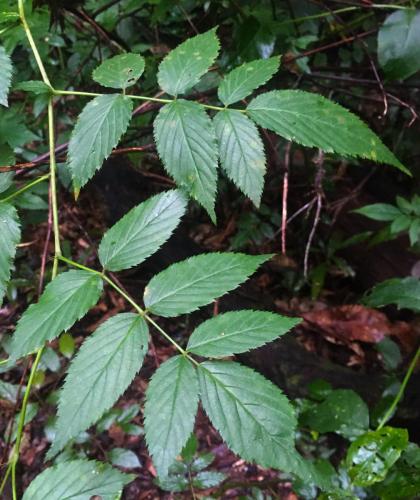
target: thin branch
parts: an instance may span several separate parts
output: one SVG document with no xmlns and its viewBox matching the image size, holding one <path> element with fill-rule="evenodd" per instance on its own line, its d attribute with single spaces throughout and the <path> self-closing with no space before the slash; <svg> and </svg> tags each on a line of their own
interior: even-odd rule
<svg viewBox="0 0 420 500">
<path fill-rule="evenodd" d="M 315 163 L 317 164 L 317 172 L 315 178 L 316 206 L 316 210 L 314 220 L 308 239 L 305 250 L 304 261 L 304 277 L 307 278 L 308 274 L 308 270 L 309 256 L 310 250 L 315 233 L 319 223 L 322 208 L 323 190 L 322 185 L 324 174 L 325 173 L 323 164 L 324 162 L 324 154 L 320 149 Z"/>
<path fill-rule="evenodd" d="M 287 219 L 287 204 L 288 194 L 289 176 L 290 158 L 292 142 L 289 140 L 285 148 L 284 165 L 283 188 L 282 193 L 282 214 L 281 237 L 281 244 L 282 254 L 286 256 L 286 241 Z"/>
</svg>

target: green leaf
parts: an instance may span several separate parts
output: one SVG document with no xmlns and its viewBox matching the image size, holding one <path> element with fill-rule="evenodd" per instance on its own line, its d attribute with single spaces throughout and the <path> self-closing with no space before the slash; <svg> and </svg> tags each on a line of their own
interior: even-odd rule
<svg viewBox="0 0 420 500">
<path fill-rule="evenodd" d="M 350 445 L 347 454 L 346 463 L 350 477 L 354 485 L 359 486 L 368 486 L 385 479 L 388 471 L 400 456 L 402 451 L 407 447 L 408 441 L 408 433 L 406 429 L 401 429 L 389 427 L 383 427 L 382 429 L 368 432 L 360 437 Z"/>
<path fill-rule="evenodd" d="M 195 488 L 200 489 L 205 489 L 212 488 L 219 485 L 221 483 L 228 477 L 226 474 L 220 472 L 212 471 L 204 471 L 198 473 L 193 479 L 192 483 Z"/>
<path fill-rule="evenodd" d="M 130 99 L 118 94 L 111 94 L 96 97 L 86 105 L 79 117 L 71 136 L 69 144 L 68 165 L 71 171 L 74 184 L 76 190 L 85 185 L 88 181 L 101 166 L 103 161 L 108 157 L 126 130 L 129 124 L 133 105 Z"/>
<path fill-rule="evenodd" d="M 415 443 L 409 443 L 406 449 L 402 454 L 400 458 L 392 469 L 388 473 L 384 481 L 380 483 L 375 484 L 373 488 L 374 493 L 379 496 L 382 500 L 404 500 L 417 498 L 420 493 L 420 449 Z"/>
<path fill-rule="evenodd" d="M 51 88 L 42 81 L 34 80 L 28 80 L 30 81 L 26 81 L 18 83 L 14 88 L 17 90 L 22 90 L 28 92 L 30 92 L 36 95 L 48 94 L 51 92 Z"/>
<path fill-rule="evenodd" d="M 224 77 L 218 89 L 218 98 L 227 106 L 243 99 L 250 95 L 254 90 L 263 85 L 277 72 L 280 64 L 280 57 L 276 56 L 268 59 L 255 60 L 244 64 L 236 68 Z"/>
<path fill-rule="evenodd" d="M 420 10 L 398 10 L 387 17 L 378 34 L 378 60 L 388 79 L 406 79 L 420 70 L 420 60 L 418 56 L 418 52 L 420 44 Z"/>
<path fill-rule="evenodd" d="M 22 500 L 89 500 L 93 497 L 99 497 L 103 500 L 115 500 L 125 485 L 133 480 L 134 476 L 122 473 L 106 464 L 94 461 L 80 460 L 71 460 L 46 469 L 33 480 L 25 492 Z"/>
<path fill-rule="evenodd" d="M 258 207 L 260 203 L 264 182 L 264 177 L 266 169 L 266 162 L 263 143 L 259 135 L 257 128 L 252 121 L 239 111 L 227 109 L 216 114 L 214 118 L 215 129 L 218 142 L 221 165 L 229 177 L 253 202 Z"/>
<path fill-rule="evenodd" d="M 99 258 L 102 265 L 110 271 L 117 271 L 130 268 L 141 263 L 148 257 L 157 251 L 162 244 L 167 241 L 178 224 L 186 209 L 186 199 L 180 191 L 175 190 L 155 195 L 131 210 L 104 235 L 99 247 Z"/>
<path fill-rule="evenodd" d="M 0 104 L 7 107 L 8 105 L 8 95 L 11 83 L 12 73 L 12 62 L 4 47 L 0 46 L 0 100 Z"/>
<path fill-rule="evenodd" d="M 285 138 L 306 146 L 319 148 L 327 152 L 333 152 L 348 156 L 365 158 L 381 163 L 386 163 L 394 166 L 407 173 L 409 172 L 363 121 L 343 107 L 317 94 L 295 90 L 286 90 L 282 91 L 273 91 L 262 94 L 253 99 L 247 108 L 250 116 L 257 124 L 274 132 Z"/>
<path fill-rule="evenodd" d="M 0 137 L 2 142 L 8 143 L 10 147 L 14 149 L 22 146 L 29 142 L 40 139 L 39 137 L 29 130 L 24 122 L 25 114 L 18 106 L 12 106 L 11 108 L 7 109 L 0 107 Z"/>
<path fill-rule="evenodd" d="M 158 151 L 166 169 L 179 185 L 185 188 L 191 196 L 195 199 L 206 209 L 213 221 L 215 220 L 214 206 L 217 186 L 217 143 L 212 121 L 199 103 L 179 99 L 162 107 L 154 122 L 154 134 Z"/>
<path fill-rule="evenodd" d="M 409 233 L 410 245 L 413 246 L 419 242 L 420 240 L 420 217 L 417 218 L 411 222 L 411 224 L 409 228 Z"/>
<path fill-rule="evenodd" d="M 166 476 L 169 468 L 186 443 L 193 429 L 198 403 L 198 383 L 196 370 L 191 363 L 183 356 L 175 356 L 161 365 L 152 377 L 146 392 L 146 401 L 144 413 L 144 421 L 147 444 L 159 476 Z"/>
<path fill-rule="evenodd" d="M 245 310 L 225 313 L 214 317 L 200 324 L 193 332 L 188 343 L 187 349 L 192 352 L 201 356 L 212 357 L 225 357 L 233 354 L 242 353 L 270 342 L 288 331 L 301 321 L 298 319 L 281 316 L 270 312 Z"/>
<path fill-rule="evenodd" d="M 117 447 L 110 450 L 108 457 L 112 464 L 116 466 L 128 469 L 137 468 L 141 467 L 141 463 L 139 459 L 136 454 L 132 451 L 127 449 L 119 448 Z"/>
<path fill-rule="evenodd" d="M 5 166 L 14 165 L 15 163 L 15 157 L 13 149 L 7 144 L 0 144 L 0 166 Z M 14 175 L 13 174 L 13 172 L 7 172 L 0 175 L 4 176 L 8 174 Z M 0 187 L 2 190 L 1 192 L 6 190 Z"/>
<path fill-rule="evenodd" d="M 339 389 L 330 392 L 326 397 L 324 401 L 311 408 L 302 415 L 301 421 L 304 426 L 321 433 L 335 432 L 349 439 L 364 433 L 369 427 L 369 411 L 367 406 L 357 393 L 351 390 L 343 389 Z"/>
<path fill-rule="evenodd" d="M 172 265 L 152 278 L 144 291 L 144 302 L 148 310 L 155 314 L 166 317 L 172 317 L 191 312 L 234 289 L 248 278 L 264 262 L 272 256 L 268 255 L 252 256 L 239 253 L 216 253 L 198 255 Z"/>
<path fill-rule="evenodd" d="M 192 462 L 197 451 L 198 447 L 198 441 L 195 435 L 191 433 L 191 435 L 187 441 L 181 452 L 181 456 L 183 461 L 187 463 Z"/>
<path fill-rule="evenodd" d="M 113 57 L 102 62 L 102 64 L 94 70 L 92 76 L 93 80 L 105 87 L 109 87 L 119 89 L 124 89 L 135 84 L 143 73 L 145 65 L 145 60 L 141 55 L 133 53 L 124 53 Z"/>
<path fill-rule="evenodd" d="M 386 337 L 376 344 L 375 347 L 382 357 L 382 360 L 385 366 L 385 368 L 391 371 L 395 371 L 398 367 L 402 361 L 401 351 L 397 343 L 389 338 L 390 337 Z"/>
<path fill-rule="evenodd" d="M 148 330 L 144 319 L 134 313 L 121 313 L 105 321 L 83 344 L 74 360 L 71 364 L 59 400 L 55 440 L 47 456 L 53 457 L 68 441 L 87 429 L 101 417 L 117 400 L 129 385 L 141 367 L 148 347 Z"/>
<path fill-rule="evenodd" d="M 198 35 L 187 40 L 166 55 L 159 67 L 158 76 L 158 83 L 162 90 L 171 95 L 176 95 L 181 94 L 196 84 L 204 73 L 206 73 L 217 57 L 219 50 L 219 41 L 216 35 L 216 30 L 213 29 L 205 33 Z"/>
<path fill-rule="evenodd" d="M 367 205 L 352 211 L 359 214 L 363 215 L 373 220 L 382 221 L 392 221 L 403 214 L 396 206 L 390 204 L 380 203 L 375 204 Z"/>
<path fill-rule="evenodd" d="M 390 231 L 392 235 L 408 230 L 411 224 L 412 220 L 412 218 L 404 214 L 402 214 L 396 218 L 391 224 L 390 227 Z"/>
<path fill-rule="evenodd" d="M 70 334 L 66 332 L 59 336 L 59 347 L 60 353 L 64 356 L 69 359 L 73 356 L 75 348 L 75 342 L 73 338 Z"/>
<path fill-rule="evenodd" d="M 204 408 L 211 421 L 229 447 L 241 457 L 248 461 L 254 461 L 262 466 L 279 468 L 285 471 L 293 471 L 299 468 L 299 462 L 297 453 L 294 447 L 294 434 L 296 423 L 294 411 L 288 400 L 276 386 L 251 369 L 229 361 L 216 361 L 202 363 L 198 369 L 199 375 L 201 400 Z"/>
<path fill-rule="evenodd" d="M 374 287 L 368 296 L 364 299 L 364 303 L 371 307 L 382 307 L 391 304 L 395 304 L 399 308 L 405 308 L 420 312 L 420 278 L 408 277 L 406 278 L 392 278 L 381 283 Z"/>
<path fill-rule="evenodd" d="M 9 279 L 10 281 L 11 270 L 16 252 L 16 247 L 20 240 L 21 234 L 18 216 L 16 209 L 10 204 L 0 202 L 0 305 L 1 307 L 6 290 Z"/>
<path fill-rule="evenodd" d="M 0 399 L 6 400 L 10 402 L 11 403 L 17 403 L 18 398 L 19 394 L 22 395 L 21 393 L 21 389 L 19 385 L 14 385 L 10 383 L 0 380 Z M 26 388 L 22 388 L 23 392 Z"/>
<path fill-rule="evenodd" d="M 17 359 L 30 353 L 43 346 L 46 341 L 52 340 L 64 331 L 68 330 L 75 322 L 86 314 L 97 302 L 102 292 L 102 281 L 99 275 L 79 270 L 72 270 L 59 275 L 49 283 L 37 303 L 31 305 L 24 313 L 18 323 L 12 339 L 10 355 L 12 359 Z"/>
</svg>

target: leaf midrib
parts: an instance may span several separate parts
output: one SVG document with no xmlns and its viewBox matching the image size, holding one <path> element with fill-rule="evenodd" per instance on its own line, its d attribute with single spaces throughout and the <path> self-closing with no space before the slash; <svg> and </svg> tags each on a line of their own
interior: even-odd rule
<svg viewBox="0 0 420 500">
<path fill-rule="evenodd" d="M 202 281 L 215 276 L 218 274 L 227 272 L 242 266 L 238 263 L 230 267 L 215 271 L 214 273 L 201 277 L 182 286 L 174 290 L 173 289 L 165 295 L 162 295 L 158 300 L 153 303 L 149 303 L 149 307 L 152 307 L 157 304 L 185 289 Z"/>
</svg>

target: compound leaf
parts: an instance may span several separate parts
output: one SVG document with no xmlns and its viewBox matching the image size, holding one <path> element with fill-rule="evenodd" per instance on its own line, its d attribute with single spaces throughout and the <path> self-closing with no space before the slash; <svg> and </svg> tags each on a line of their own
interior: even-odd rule
<svg viewBox="0 0 420 500">
<path fill-rule="evenodd" d="M 218 55 L 219 49 L 219 41 L 216 34 L 216 30 L 213 29 L 207 32 L 188 39 L 166 55 L 159 67 L 158 74 L 158 83 L 162 90 L 171 95 L 176 95 L 181 94 L 196 84 L 204 73 L 206 73 Z"/>
<path fill-rule="evenodd" d="M 152 278 L 144 291 L 144 302 L 148 310 L 155 314 L 166 317 L 172 317 L 182 314 L 191 312 L 202 306 L 206 305 L 216 298 L 232 290 L 247 279 L 264 262 L 272 256 L 268 255 L 252 256 L 239 253 L 217 253 L 198 255 L 172 265 Z"/>
<path fill-rule="evenodd" d="M 99 497 L 103 500 L 114 500 L 122 490 L 124 486 L 133 480 L 134 476 L 122 473 L 109 465 L 95 461 L 79 460 L 71 460 L 46 469 L 32 481 L 23 496 L 23 500 L 88 500 L 93 497 Z"/>
<path fill-rule="evenodd" d="M 90 308 L 96 304 L 102 292 L 102 281 L 99 275 L 80 270 L 71 270 L 58 276 L 49 283 L 37 303 L 31 305 L 24 313 L 18 323 L 12 339 L 10 355 L 12 359 L 17 359 L 30 353 L 43 346 L 45 342 L 54 339 L 61 333 L 69 329 L 75 322 L 86 314 Z"/>
<path fill-rule="evenodd" d="M 266 167 L 266 163 L 263 143 L 259 135 L 257 128 L 254 123 L 241 112 L 228 109 L 217 113 L 214 119 L 215 130 L 218 142 L 221 165 L 229 177 L 253 202 L 258 207 L 260 203 L 264 182 L 264 178 Z"/>
<path fill-rule="evenodd" d="M 55 439 L 48 455 L 53 456 L 64 447 L 67 442 L 92 425 L 113 405 L 128 386 L 142 366 L 143 360 L 148 348 L 148 329 L 145 320 L 135 313 L 121 313 L 105 321 L 83 344 L 78 354 L 70 366 L 59 400 Z"/>
<path fill-rule="evenodd" d="M 225 357 L 233 354 L 242 353 L 270 342 L 282 335 L 299 323 L 299 319 L 286 317 L 265 311 L 242 310 L 218 315 L 200 324 L 193 332 L 188 343 L 187 349 L 192 352 L 201 356 L 212 357 Z"/>
<path fill-rule="evenodd" d="M 212 121 L 199 103 L 179 99 L 162 107 L 154 122 L 154 133 L 158 151 L 166 169 L 179 185 L 185 188 L 191 196 L 199 202 L 207 211 L 212 219 L 215 220 L 214 206 L 217 186 L 217 143 Z"/>
<path fill-rule="evenodd" d="M 102 62 L 93 72 L 92 76 L 93 80 L 105 87 L 109 87 L 119 89 L 124 89 L 135 84 L 143 73 L 145 66 L 145 60 L 141 55 L 133 53 L 124 53 L 113 57 Z"/>
<path fill-rule="evenodd" d="M 218 89 L 218 97 L 225 105 L 229 105 L 239 101 L 247 97 L 256 89 L 267 82 L 278 70 L 280 62 L 280 57 L 276 56 L 268 59 L 261 59 L 246 63 L 234 69 L 227 75 L 223 79 Z"/>
<path fill-rule="evenodd" d="M 96 97 L 86 105 L 79 117 L 70 139 L 68 158 L 68 165 L 71 172 L 75 188 L 78 191 L 94 175 L 95 171 L 101 167 L 102 163 L 109 155 L 117 144 L 129 125 L 133 105 L 130 99 L 118 94 L 111 94 Z"/>
<path fill-rule="evenodd" d="M 9 281 L 14 258 L 16 253 L 16 247 L 20 240 L 21 234 L 18 216 L 16 209 L 8 203 L 0 202 L 0 306 L 1 306 L 6 290 L 8 281 Z"/>
<path fill-rule="evenodd" d="M 296 420 L 293 408 L 288 400 L 276 386 L 251 369 L 234 362 L 226 361 L 203 362 L 198 369 L 199 376 L 201 400 L 204 408 L 211 421 L 229 447 L 236 453 L 247 461 L 253 461 L 265 467 L 276 467 L 288 472 L 300 469 L 302 459 L 297 453 L 294 446 L 294 433 L 296 425 Z"/>
<path fill-rule="evenodd" d="M 420 60 L 418 56 L 418 52 L 420 44 L 420 10 L 409 9 L 396 11 L 387 17 L 378 34 L 378 60 L 388 79 L 406 79 L 420 70 Z"/>
<path fill-rule="evenodd" d="M 8 105 L 8 95 L 11 83 L 12 73 L 12 64 L 10 56 L 6 52 L 4 47 L 0 46 L 0 104 L 7 107 Z"/>
<path fill-rule="evenodd" d="M 409 174 L 409 172 L 383 143 L 375 133 L 370 130 L 368 126 L 350 111 L 318 94 L 296 90 L 286 90 L 282 91 L 273 91 L 262 94 L 253 99 L 247 108 L 251 117 L 258 125 L 273 131 L 283 137 L 306 146 L 319 148 L 327 152 L 333 152 L 348 156 L 366 158 L 376 162 L 390 164 Z"/>
<path fill-rule="evenodd" d="M 119 271 L 139 264 L 155 252 L 170 236 L 178 224 L 186 209 L 186 198 L 179 190 L 174 190 L 156 195 L 130 210 L 125 216 L 106 232 L 99 246 L 99 258 L 102 265 L 110 271 Z"/>
<path fill-rule="evenodd" d="M 161 365 L 152 377 L 146 393 L 145 418 L 145 429 L 147 445 L 153 458 L 154 464 L 160 476 L 166 476 L 169 468 L 186 443 L 193 429 L 198 403 L 198 380 L 196 370 L 191 363 L 183 356 L 175 356 Z"/>
</svg>

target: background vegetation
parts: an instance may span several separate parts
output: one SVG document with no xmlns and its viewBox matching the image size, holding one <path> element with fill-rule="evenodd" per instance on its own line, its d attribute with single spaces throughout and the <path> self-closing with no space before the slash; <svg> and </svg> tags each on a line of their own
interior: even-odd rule
<svg viewBox="0 0 420 500">
<path fill-rule="evenodd" d="M 415 1 L 373 3 L 369 1 L 192 1 L 138 0 L 25 2 L 23 16 L 16 1 L 0 0 L 0 235 L 0 295 L 6 295 L 0 310 L 2 360 L 0 367 L 2 485 L 4 498 L 62 498 L 69 493 L 64 477 L 89 478 L 96 473 L 98 484 L 78 482 L 86 498 L 99 493 L 104 498 L 155 498 L 173 494 L 190 498 L 414 498 L 420 493 L 418 433 L 419 401 L 417 365 L 420 299 L 419 92 L 420 5 Z M 217 184 L 205 187 L 185 209 L 185 201 L 177 198 L 172 231 L 185 211 L 181 224 L 158 253 L 139 266 L 140 260 L 111 263 L 102 235 L 128 211 L 158 193 L 184 184 L 171 169 L 153 123 L 157 115 L 176 80 L 158 78 L 160 61 L 182 41 L 216 28 L 221 48 L 210 69 L 185 96 L 213 113 L 231 102 L 219 83 L 234 68 L 258 59 L 273 65 L 256 94 L 282 88 L 320 94 L 359 115 L 389 148 L 356 153 L 367 129 L 340 148 L 341 133 L 353 131 L 350 121 L 309 143 L 267 127 L 260 132 L 267 164 L 265 177 L 256 175 L 247 185 L 241 175 L 222 166 Z M 199 407 L 194 434 L 164 475 L 145 445 L 145 395 L 151 375 L 180 349 L 193 349 L 198 323 L 241 309 L 272 311 L 285 321 L 265 343 L 295 326 L 291 332 L 253 352 L 244 352 L 255 345 L 210 353 L 214 357 L 234 354 L 241 363 L 261 373 L 290 397 L 297 417 L 296 448 L 310 469 L 290 470 L 259 460 L 217 431 L 217 417 Z M 85 338 L 94 339 L 116 317 L 128 319 L 150 278 L 170 265 L 205 252 L 244 252 L 251 255 L 275 254 L 239 289 L 218 299 L 218 295 L 239 285 L 258 265 L 248 264 L 236 282 L 209 297 L 210 306 L 175 319 L 163 318 L 159 323 L 168 337 L 156 337 L 138 353 L 145 363 L 126 392 L 95 424 L 75 436 L 56 457 L 45 455 L 51 442 L 58 443 L 56 407 L 68 367 Z M 95 113 L 85 129 L 77 119 L 91 98 L 105 90 L 113 73 L 100 63 L 125 52 L 140 54 L 146 61 L 126 93 L 146 96 L 127 110 L 127 131 L 95 176 L 96 164 L 76 158 L 84 137 L 98 126 Z M 89 269 L 109 268 L 111 283 L 100 298 L 81 293 L 88 315 L 67 325 L 71 310 L 49 324 L 42 342 L 62 333 L 35 357 L 20 358 L 42 346 L 12 340 L 16 324 L 29 305 L 38 302 L 48 282 L 74 262 Z M 76 377 L 67 400 L 77 399 L 84 386 Z M 94 345 L 81 371 L 98 362 Z M 234 107 L 246 107 L 252 98 L 246 93 Z M 50 302 L 64 295 L 59 286 L 49 296 Z M 10 280 L 6 268 L 17 244 Z M 21 227 L 9 223 L 17 209 Z M 198 56 L 212 49 L 210 37 Z M 56 160 L 57 183 L 50 181 Z M 210 141 L 203 131 L 199 140 L 205 145 Z M 332 119 L 339 120 L 340 110 L 335 107 Z M 168 317 L 167 309 L 151 311 Z M 247 426 L 236 422 L 237 434 Z M 162 390 L 169 375 L 155 387 Z M 54 96 L 44 78 L 57 90 Z M 287 316 L 303 319 L 299 325 Z M 252 384 L 261 381 L 255 372 Z M 245 460 L 231 452 L 224 441 Z"/>
</svg>

